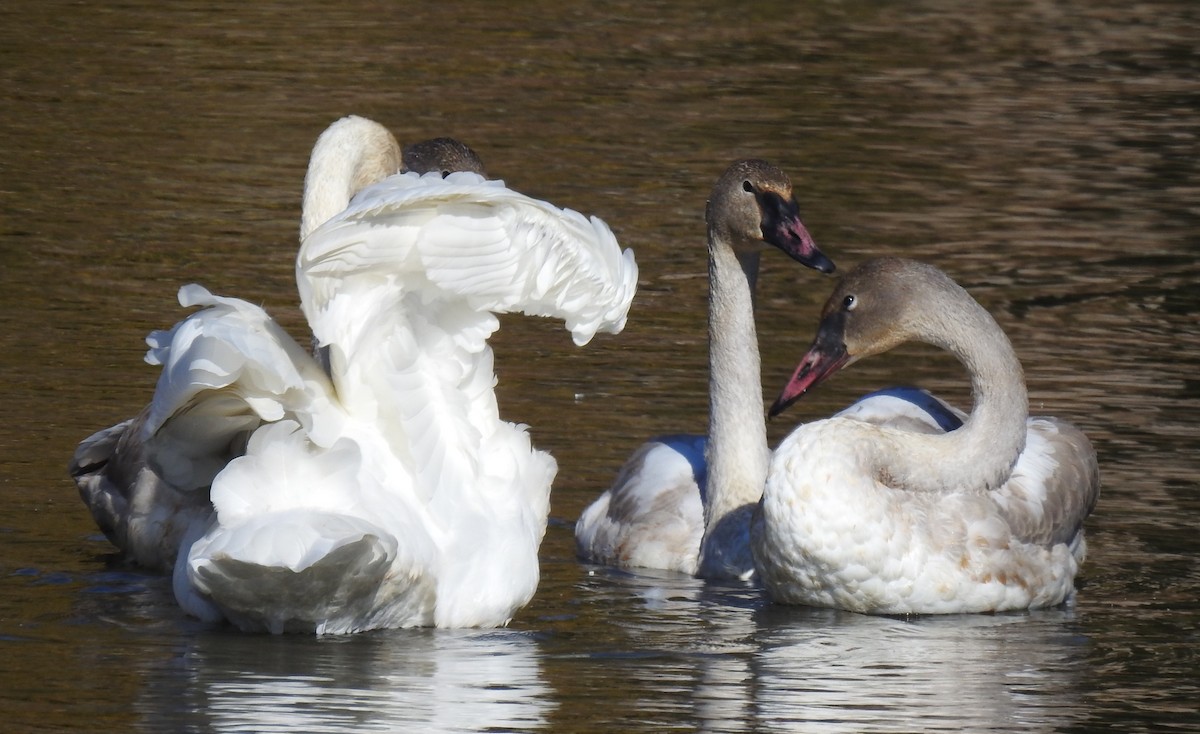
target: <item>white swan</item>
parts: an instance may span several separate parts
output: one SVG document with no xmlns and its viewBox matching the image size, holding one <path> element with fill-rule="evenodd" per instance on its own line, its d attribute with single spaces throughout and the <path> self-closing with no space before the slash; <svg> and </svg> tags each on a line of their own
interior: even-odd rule
<svg viewBox="0 0 1200 734">
<path fill-rule="evenodd" d="M 401 148 L 394 136 L 386 127 L 366 118 L 350 115 L 336 121 L 320 134 L 314 146 L 305 178 L 300 233 L 301 243 L 315 229 L 343 210 L 355 195 L 366 187 L 398 172 L 438 173 L 444 178 L 453 172 L 471 172 L 487 178 L 485 167 L 477 152 L 454 138 L 442 137 L 426 140 Z"/>
<path fill-rule="evenodd" d="M 843 366 L 908 341 L 921 341 L 946 349 L 959 358 L 971 376 L 975 407 L 961 428 L 938 436 L 837 417 L 801 426 L 783 441 L 775 453 L 752 533 L 757 570 L 773 601 L 885 614 L 984 612 L 1053 606 L 1067 599 L 1086 549 L 1082 525 L 1099 497 L 1099 474 L 1095 452 L 1083 432 L 1062 420 L 1029 417 L 1022 369 L 1007 337 L 985 309 L 939 269 L 906 259 L 877 259 L 864 264 L 842 279 L 825 306 L 817 337 L 772 409 L 773 415 Z"/>
<path fill-rule="evenodd" d="M 144 460 L 177 495 L 188 494 L 195 516 L 184 520 L 174 571 L 175 596 L 187 611 L 205 620 L 227 619 L 245 630 L 343 633 L 387 626 L 501 626 L 532 597 L 538 580 L 537 550 L 545 529 L 554 460 L 531 446 L 524 428 L 500 420 L 495 399 L 492 354 L 485 340 L 499 325 L 494 313 L 514 311 L 563 318 L 579 345 L 599 330 L 620 331 L 636 286 L 637 267 L 603 222 L 526 197 L 471 173 L 394 175 L 361 191 L 347 207 L 360 164 L 348 165 L 346 148 L 327 157 L 319 140 L 306 183 L 306 223 L 313 189 L 323 189 L 318 206 L 347 208 L 305 237 L 296 262 L 303 312 L 330 360 L 328 373 L 257 306 L 186 285 L 180 303 L 205 307 L 171 329 L 151 335 L 148 360 L 164 366 L 152 405 L 137 423 Z M 160 509 L 142 508 L 155 522 L 171 523 L 171 496 Z M 130 506 L 158 500 L 161 494 L 134 492 Z"/>
<path fill-rule="evenodd" d="M 222 415 L 219 400 L 205 405 L 206 410 L 189 409 L 204 418 L 178 416 L 164 426 L 160 405 L 155 429 L 147 424 L 156 405 L 151 404 L 137 417 L 99 431 L 81 442 L 70 462 L 69 471 L 98 526 L 118 549 L 124 559 L 151 570 L 166 571 L 173 569 L 180 542 L 190 527 L 206 525 L 213 511 L 207 492 L 215 474 L 243 450 L 250 432 L 262 422 L 256 416 L 235 410 Z M 332 123 L 316 140 L 305 180 L 300 231 L 301 239 L 344 209 L 358 191 L 399 171 L 426 172 L 472 171 L 485 176 L 481 158 L 465 144 L 447 137 L 414 143 L 403 150 L 387 128 L 364 117 L 348 116 Z M 324 350 L 313 350 L 320 361 L 325 362 Z M 204 426 L 192 427 L 195 421 L 203 420 Z"/>
</svg>

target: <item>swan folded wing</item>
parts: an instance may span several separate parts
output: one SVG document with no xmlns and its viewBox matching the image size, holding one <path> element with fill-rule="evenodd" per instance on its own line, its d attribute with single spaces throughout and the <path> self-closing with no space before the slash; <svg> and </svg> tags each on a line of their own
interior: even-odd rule
<svg viewBox="0 0 1200 734">
<path fill-rule="evenodd" d="M 137 433 L 145 412 L 137 418 L 132 418 L 94 433 L 79 444 L 68 467 L 82 499 L 89 509 L 102 532 L 118 547 L 123 547 L 123 526 L 127 517 L 142 458 L 141 444 L 130 442 L 129 435 Z"/>
<path fill-rule="evenodd" d="M 925 433 L 943 433 L 959 428 L 968 415 L 944 402 L 927 391 L 913 387 L 891 387 L 868 394 L 836 415 L 878 425 Z"/>
<path fill-rule="evenodd" d="M 519 312 L 565 319 L 577 344 L 586 343 L 599 329 L 617 333 L 623 326 L 636 287 L 637 269 L 631 250 L 623 253 L 605 222 L 516 193 L 497 181 L 485 181 L 472 174 L 460 173 L 448 177 L 400 175 L 364 190 L 348 209 L 313 233 L 303 244 L 297 263 L 297 278 L 306 315 L 316 330 L 326 304 L 354 278 L 426 292 L 429 299 L 462 298 L 478 311 Z"/>
<path fill-rule="evenodd" d="M 261 308 L 237 299 L 217 297 L 195 284 L 180 288 L 180 305 L 205 307 L 166 331 L 155 331 L 148 338 L 147 362 L 163 366 L 155 394 L 141 429 L 143 441 L 147 444 L 147 457 L 169 482 L 181 488 L 205 487 L 238 449 L 230 446 L 241 441 L 262 422 L 278 420 L 288 414 L 309 417 L 318 405 L 328 400 L 332 388 L 322 370 Z"/>
<path fill-rule="evenodd" d="M 623 466 L 611 488 L 585 509 L 576 524 L 576 551 L 580 559 L 599 564 L 654 568 L 695 573 L 703 530 L 703 512 L 701 494 L 705 473 L 703 460 L 705 436 L 664 436 L 643 444 Z"/>
<path fill-rule="evenodd" d="M 1085 520 L 1096 504 L 1100 489 L 1099 470 L 1095 452 L 1086 436 L 1076 426 L 1051 418 L 1031 418 L 1028 422 L 1028 435 L 1026 447 L 1015 464 L 1010 479 L 991 494 L 1017 539 L 1047 547 L 1059 544 L 1078 545 Z"/>
<path fill-rule="evenodd" d="M 104 467 L 113 457 L 128 431 L 136 430 L 135 423 L 138 419 L 132 418 L 98 431 L 81 441 L 73 455 L 68 468 L 70 475 L 74 477 L 80 477 Z"/>
</svg>

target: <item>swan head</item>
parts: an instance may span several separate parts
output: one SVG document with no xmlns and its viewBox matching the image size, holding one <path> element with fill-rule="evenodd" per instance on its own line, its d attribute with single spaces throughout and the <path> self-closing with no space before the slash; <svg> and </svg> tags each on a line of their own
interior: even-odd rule
<svg viewBox="0 0 1200 734">
<path fill-rule="evenodd" d="M 300 240 L 304 241 L 313 231 L 344 209 L 354 196 L 364 189 L 398 172 L 413 171 L 420 173 L 439 171 L 444 177 L 451 171 L 473 171 L 486 177 L 482 162 L 474 151 L 464 144 L 451 138 L 436 138 L 411 145 L 402 151 L 395 138 L 387 128 L 367 118 L 351 115 L 334 122 L 319 136 L 311 154 L 305 180 Z"/>
<path fill-rule="evenodd" d="M 443 178 L 454 172 L 464 171 L 473 172 L 487 179 L 487 173 L 481 159 L 475 151 L 467 145 L 456 139 L 448 137 L 440 137 L 412 144 L 403 148 L 401 172 L 414 172 L 422 174 L 438 171 Z"/>
<path fill-rule="evenodd" d="M 835 268 L 834 263 L 819 250 L 800 217 L 799 208 L 792 191 L 792 183 L 785 173 L 770 163 L 757 159 L 738 160 L 728 167 L 715 184 L 706 209 L 706 218 L 711 238 L 730 243 L 739 254 L 764 242 L 778 248 L 800 263 L 823 273 L 832 273 Z"/>
<path fill-rule="evenodd" d="M 944 329 L 943 316 L 954 310 L 946 298 L 964 291 L 941 271 L 933 266 L 901 258 L 877 258 L 861 264 L 842 279 L 824 305 L 816 337 L 768 413 L 773 418 L 810 390 L 838 371 L 865 357 L 882 353 L 908 341 L 939 342 L 937 334 Z"/>
</svg>

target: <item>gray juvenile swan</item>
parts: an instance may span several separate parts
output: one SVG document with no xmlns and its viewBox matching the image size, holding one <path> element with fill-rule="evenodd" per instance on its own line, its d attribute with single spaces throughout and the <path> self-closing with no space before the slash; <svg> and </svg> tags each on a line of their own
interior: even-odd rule
<svg viewBox="0 0 1200 734">
<path fill-rule="evenodd" d="M 774 245 L 802 264 L 829 273 L 834 264 L 818 250 L 801 219 L 788 176 L 765 160 L 734 161 L 715 183 L 706 208 L 710 286 L 709 295 L 710 437 L 684 435 L 659 437 L 641 446 L 622 467 L 614 484 L 586 509 L 575 525 L 577 553 L 584 561 L 617 566 L 655 568 L 714 576 L 743 577 L 752 570 L 745 513 L 759 497 L 769 455 L 764 417 L 758 350 L 753 311 L 753 293 L 763 244 Z"/>
<path fill-rule="evenodd" d="M 817 249 L 800 218 L 789 177 L 776 167 L 759 159 L 734 162 L 715 183 L 706 211 L 709 257 L 709 373 L 710 400 L 709 435 L 663 435 L 640 446 L 621 468 L 613 485 L 584 511 L 575 526 L 577 554 L 584 561 L 613 566 L 670 570 L 708 578 L 750 578 L 755 570 L 749 546 L 749 515 L 761 496 L 769 459 L 753 304 L 760 254 L 765 243 L 778 247 L 803 264 L 826 274 L 835 266 Z M 959 425 L 954 410 L 920 390 L 895 387 L 864 398 L 846 411 L 860 420 L 922 426 L 925 430 L 942 431 Z"/>
<path fill-rule="evenodd" d="M 865 262 L 841 281 L 825 305 L 816 338 L 772 409 L 774 415 L 839 369 L 908 341 L 926 342 L 955 354 L 970 375 L 975 406 L 960 429 L 933 435 L 836 417 L 803 425 L 791 433 L 776 450 L 751 535 L 758 573 L 770 597 L 776 602 L 838 608 L 862 613 L 913 614 L 998 611 L 1053 606 L 1068 598 L 1086 550 L 1083 524 L 1098 499 L 1100 485 L 1096 454 L 1086 436 L 1073 425 L 1054 418 L 1030 417 L 1022 369 L 1009 341 L 994 319 L 961 287 L 935 267 L 904 259 L 888 258 Z"/>
</svg>

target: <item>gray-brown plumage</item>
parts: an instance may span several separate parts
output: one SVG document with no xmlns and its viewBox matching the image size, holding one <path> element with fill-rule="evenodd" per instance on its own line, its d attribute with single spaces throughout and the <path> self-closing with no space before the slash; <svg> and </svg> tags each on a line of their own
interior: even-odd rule
<svg viewBox="0 0 1200 734">
<path fill-rule="evenodd" d="M 1096 453 L 1082 431 L 1061 419 L 1030 417 L 1022 368 L 1007 337 L 989 313 L 947 275 L 933 266 L 898 258 L 882 258 L 864 263 L 841 281 L 825 305 L 817 336 L 772 410 L 778 412 L 838 370 L 911 340 L 944 348 L 960 360 L 971 377 L 974 405 L 961 427 L 943 434 L 906 431 L 838 416 L 799 427 L 777 447 L 752 533 L 756 567 L 769 594 L 775 601 L 886 614 L 979 612 L 1052 606 L 1068 598 L 1086 551 L 1083 524 L 1098 499 L 1100 484 Z"/>
</svg>

